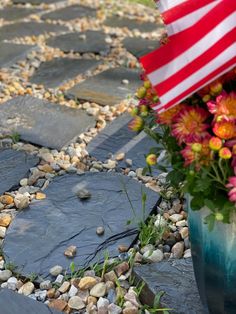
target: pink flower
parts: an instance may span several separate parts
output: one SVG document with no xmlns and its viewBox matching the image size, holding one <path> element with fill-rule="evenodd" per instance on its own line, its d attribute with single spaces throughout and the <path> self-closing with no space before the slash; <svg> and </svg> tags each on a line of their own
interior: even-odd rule
<svg viewBox="0 0 236 314">
<path fill-rule="evenodd" d="M 236 202 L 236 176 L 232 177 L 231 176 L 228 180 L 229 182 L 226 186 L 227 188 L 231 188 L 231 189 L 228 193 L 229 200 L 232 202 Z"/>
</svg>

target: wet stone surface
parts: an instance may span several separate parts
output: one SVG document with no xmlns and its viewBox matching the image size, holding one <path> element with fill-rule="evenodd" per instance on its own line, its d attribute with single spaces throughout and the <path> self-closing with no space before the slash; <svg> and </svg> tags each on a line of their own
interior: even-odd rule
<svg viewBox="0 0 236 314">
<path fill-rule="evenodd" d="M 34 74 L 30 79 L 31 82 L 37 84 L 42 84 L 48 88 L 52 88 L 57 87 L 69 80 L 72 79 L 78 75 L 83 73 L 95 67 L 100 63 L 96 60 L 80 59 L 69 59 L 63 58 L 61 59 L 54 59 L 51 61 L 42 63 L 38 69 L 36 70 Z"/>
<path fill-rule="evenodd" d="M 119 167 L 128 167 L 124 160 L 127 159 L 132 159 L 132 164 L 131 168 L 142 168 L 146 166 L 146 163 L 144 154 L 148 153 L 150 148 L 158 145 L 152 140 L 142 131 L 138 136 L 136 133 L 129 130 L 128 125 L 129 121 L 133 118 L 128 114 L 126 114 L 119 117 L 98 134 L 96 138 L 91 141 L 88 146 L 87 149 L 90 155 L 101 161 L 108 159 L 110 154 L 114 156 L 120 153 L 125 153 L 125 159 L 119 162 Z"/>
<path fill-rule="evenodd" d="M 67 53 L 71 51 L 78 53 L 86 53 L 88 52 L 100 54 L 105 54 L 109 52 L 110 48 L 108 44 L 106 44 L 105 39 L 106 37 L 104 33 L 100 31 L 88 31 L 81 33 L 71 33 L 58 36 L 52 38 L 47 41 L 47 45 L 56 48 L 58 48 L 64 52 Z"/>
<path fill-rule="evenodd" d="M 10 66 L 16 62 L 17 61 L 24 58 L 27 54 L 29 52 L 34 48 L 34 46 L 17 44 L 10 43 L 6 43 L 2 42 L 0 46 L 0 67 L 6 67 Z"/>
<path fill-rule="evenodd" d="M 67 21 L 80 18 L 87 17 L 96 17 L 96 10 L 92 8 L 84 6 L 78 5 L 74 5 L 64 8 L 42 15 L 42 19 L 59 20 Z"/>
<path fill-rule="evenodd" d="M 136 278 L 145 282 L 147 286 L 143 291 L 141 299 L 144 304 L 152 305 L 156 294 L 161 291 L 165 292 L 161 302 L 163 307 L 168 307 L 174 310 L 170 313 L 179 314 L 208 314 L 203 308 L 197 288 L 191 259 L 182 259 L 180 260 L 171 260 L 153 264 L 140 266 L 134 268 L 134 274 Z"/>
<path fill-rule="evenodd" d="M 68 90 L 67 95 L 72 98 L 77 99 L 89 101 L 97 103 L 101 105 L 114 105 L 119 103 L 125 99 L 129 96 L 134 94 L 137 89 L 140 85 L 139 71 L 122 68 L 116 68 L 114 69 L 110 69 L 90 78 L 85 81 L 74 86 L 72 89 Z M 122 81 L 124 80 L 128 80 L 130 84 L 123 84 Z"/>
<path fill-rule="evenodd" d="M 20 180 L 25 177 L 30 168 L 38 164 L 39 160 L 37 157 L 22 152 L 9 149 L 0 149 L 0 178 L 1 176 L 0 185 L 0 195 L 7 191 L 16 186 L 18 186 Z"/>
<path fill-rule="evenodd" d="M 133 37 L 135 38 L 125 38 L 123 42 L 123 45 L 127 50 L 128 51 L 136 57 L 139 58 L 144 55 L 155 50 L 159 47 L 159 45 L 158 41 L 145 39 L 141 38 L 137 38 Z"/>
<path fill-rule="evenodd" d="M 29 96 L 22 97 L 20 96 L 8 101 L 0 106 L 0 131 L 16 132 L 20 135 L 21 139 L 38 145 L 58 149 L 60 149 L 78 135 L 86 131 L 88 127 L 92 127 L 95 125 L 95 121 L 93 117 L 87 115 L 85 111 L 58 105 Z"/>
<path fill-rule="evenodd" d="M 1 288 L 0 293 L 1 314 L 20 314 L 18 313 L 27 314 L 25 313 L 34 314 L 62 314 L 62 312 L 59 312 L 53 309 L 49 309 L 47 306 L 40 302 L 35 301 L 28 297 L 23 296 L 17 293 L 7 289 L 2 289 Z"/>
<path fill-rule="evenodd" d="M 41 34 L 52 32 L 54 33 L 58 33 L 62 31 L 67 31 L 68 29 L 64 26 L 45 23 L 27 22 L 23 22 L 21 23 L 17 23 L 6 25 L 0 28 L 0 40 L 18 38 L 28 36 L 33 36 L 31 35 L 37 36 Z"/>
<path fill-rule="evenodd" d="M 1 10 L 0 11 L 0 19 L 4 19 L 8 21 L 11 21 L 21 19 L 35 13 L 39 12 L 41 10 L 36 9 L 32 9 L 13 7 L 7 7 Z"/>
<path fill-rule="evenodd" d="M 117 28 L 127 28 L 130 30 L 138 29 L 139 31 L 144 32 L 151 32 L 157 30 L 158 27 L 164 27 L 161 25 L 159 25 L 155 23 L 138 21 L 139 20 L 133 19 L 132 19 L 116 16 L 115 15 L 108 18 L 107 19 L 104 23 L 107 26 Z"/>
<path fill-rule="evenodd" d="M 68 175 L 56 178 L 45 191 L 47 198 L 41 201 L 33 201 L 28 209 L 19 213 L 8 229 L 3 248 L 4 257 L 15 264 L 23 275 L 34 273 L 47 277 L 49 273 L 49 269 L 55 265 L 60 265 L 67 270 L 73 259 L 65 257 L 64 252 L 70 245 L 76 246 L 77 252 L 74 261 L 76 265 L 82 267 L 102 260 L 107 250 L 110 257 L 118 256 L 118 244 L 130 246 L 136 237 L 136 224 L 126 195 L 123 189 L 124 184 L 136 211 L 137 219 L 141 219 L 142 215 L 141 202 L 141 184 L 131 178 L 115 173 L 89 173 L 82 175 Z M 143 186 L 143 191 L 147 194 L 146 215 L 150 214 L 159 197 L 156 193 Z M 76 195 L 80 189 L 87 189 L 91 194 L 90 199 L 82 200 Z M 103 226 L 105 231 L 103 235 L 97 235 L 96 231 L 98 226 Z M 127 227 L 127 222 L 130 218 L 134 222 Z"/>
</svg>

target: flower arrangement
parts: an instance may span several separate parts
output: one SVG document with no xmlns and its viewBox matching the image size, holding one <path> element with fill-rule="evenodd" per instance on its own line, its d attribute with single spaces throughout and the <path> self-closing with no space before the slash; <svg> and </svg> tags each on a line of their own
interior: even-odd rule
<svg viewBox="0 0 236 314">
<path fill-rule="evenodd" d="M 194 211 L 207 205 L 211 212 L 205 219 L 211 230 L 216 220 L 226 223 L 230 223 L 231 212 L 235 211 L 236 197 L 236 67 L 233 70 L 202 89 L 183 102 L 165 112 L 158 114 L 151 109 L 158 101 L 158 96 L 146 77 L 142 76 L 143 84 L 137 91 L 138 104 L 132 111 L 133 119 L 128 127 L 135 131 L 144 130 L 159 143 L 160 143 L 168 156 L 167 160 L 173 170 L 169 172 L 167 179 L 176 187 L 181 187 L 181 191 L 188 193 L 192 196 L 191 207 Z M 146 171 L 152 166 L 159 167 L 163 170 L 163 165 L 159 165 L 158 158 L 160 147 L 153 147 L 146 157 L 147 166 Z"/>
</svg>

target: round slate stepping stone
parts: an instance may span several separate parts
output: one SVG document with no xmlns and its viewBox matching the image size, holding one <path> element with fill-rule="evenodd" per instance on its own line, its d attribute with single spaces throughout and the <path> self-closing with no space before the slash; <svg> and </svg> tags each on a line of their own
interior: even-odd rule
<svg viewBox="0 0 236 314">
<path fill-rule="evenodd" d="M 1 176 L 0 185 L 0 195 L 7 191 L 8 191 L 14 187 L 18 186 L 21 179 L 25 177 L 30 168 L 31 168 L 38 164 L 39 158 L 32 155 L 27 154 L 23 152 L 10 149 L 0 150 L 0 178 Z"/>
<path fill-rule="evenodd" d="M 40 12 L 40 10 L 36 9 L 29 9 L 16 7 L 12 7 L 8 6 L 10 7 L 5 7 L 4 9 L 0 10 L 0 18 L 1 18 L 8 21 L 12 21 L 23 18 L 35 13 Z"/>
<path fill-rule="evenodd" d="M 113 68 L 115 69 L 110 69 L 88 79 L 74 86 L 74 87 L 67 91 L 67 96 L 72 98 L 94 102 L 104 106 L 108 105 L 111 106 L 120 103 L 121 101 L 134 94 L 140 85 L 139 71 L 135 70 L 131 70 L 126 68 Z M 129 84 L 123 84 L 122 82 L 124 79 L 129 81 Z"/>
<path fill-rule="evenodd" d="M 135 37 L 133 38 L 125 38 L 123 42 L 123 46 L 132 54 L 137 58 L 139 58 L 155 50 L 160 46 L 158 41 L 156 40 L 151 40 L 140 38 Z"/>
<path fill-rule="evenodd" d="M 88 115 L 85 111 L 55 104 L 29 96 L 19 96 L 8 101 L 0 106 L 0 131 L 16 132 L 20 134 L 22 140 L 38 145 L 57 149 L 61 149 L 65 145 L 69 143 L 75 137 L 84 132 L 90 127 L 94 127 L 95 123 L 94 117 Z"/>
<path fill-rule="evenodd" d="M 144 32 L 151 32 L 157 30 L 160 25 L 163 29 L 163 25 L 149 22 L 144 22 L 139 20 L 126 18 L 124 17 L 120 17 L 115 15 L 110 17 L 105 20 L 104 25 L 115 28 L 127 28 L 130 30 L 138 29 L 139 31 Z"/>
<path fill-rule="evenodd" d="M 51 20 L 60 20 L 67 21 L 80 18 L 87 17 L 96 17 L 96 10 L 92 8 L 84 6 L 78 5 L 73 5 L 48 13 L 44 14 L 41 18 L 44 20 L 48 19 Z"/>
<path fill-rule="evenodd" d="M 52 33 L 57 33 L 65 31 L 68 31 L 68 28 L 64 26 L 60 25 L 56 25 L 47 23 L 27 22 L 20 22 L 18 23 L 17 23 L 6 25 L 0 28 L 0 41 L 4 40 L 5 39 L 10 39 L 23 37 L 30 36 L 36 36 L 47 33 L 54 32 Z"/>
<path fill-rule="evenodd" d="M 47 41 L 47 45 L 56 48 L 58 48 L 64 52 L 67 53 L 71 51 L 78 53 L 89 53 L 104 54 L 109 53 L 110 47 L 105 40 L 106 36 L 103 32 L 99 31 L 88 31 L 81 33 L 71 33 L 58 36 L 51 38 Z"/>
<path fill-rule="evenodd" d="M 141 299 L 143 303 L 152 306 L 156 294 L 162 291 L 166 292 L 161 299 L 161 303 L 163 307 L 171 308 L 175 314 L 208 314 L 207 310 L 203 308 L 197 288 L 192 263 L 192 259 L 185 259 L 164 261 L 134 268 L 134 275 L 138 281 L 144 282 L 146 285 L 141 294 Z"/>
<path fill-rule="evenodd" d="M 11 43 L 7 43 L 1 42 L 0 47 L 0 66 L 1 68 L 10 66 L 16 62 L 21 59 L 24 59 L 27 55 L 35 46 L 28 45 L 24 45 Z"/>
<path fill-rule="evenodd" d="M 45 277 L 49 276 L 49 269 L 56 265 L 60 265 L 67 270 L 72 260 L 64 256 L 65 249 L 72 245 L 77 247 L 77 253 L 74 259 L 76 265 L 82 267 L 104 259 L 104 253 L 108 250 L 110 257 L 118 256 L 118 244 L 130 246 L 136 237 L 137 220 L 142 218 L 142 192 L 140 183 L 126 176 L 115 173 L 87 173 L 83 175 L 68 175 L 56 178 L 45 191 L 47 198 L 41 201 L 33 201 L 28 209 L 18 213 L 8 229 L 3 248 L 5 258 L 18 266 L 18 270 L 24 275 L 36 273 Z M 145 218 L 149 215 L 160 196 L 143 185 L 142 189 L 147 195 L 146 211 Z M 85 188 L 92 194 L 88 200 L 80 200 L 77 195 L 78 191 Z M 135 210 L 137 218 L 136 221 L 124 190 L 124 185 Z M 104 235 L 97 236 L 96 231 L 98 226 L 103 226 L 105 230 Z M 127 225 L 127 220 L 132 220 L 132 225 Z"/>
<path fill-rule="evenodd" d="M 89 70 L 96 67 L 100 62 L 96 60 L 80 59 L 74 59 L 58 58 L 51 61 L 45 62 L 41 64 L 34 74 L 29 80 L 33 83 L 43 85 L 49 88 L 53 88 L 58 87 L 63 84 L 67 81 L 75 77 L 80 74 L 82 74 Z"/>
<path fill-rule="evenodd" d="M 64 313 L 58 311 L 51 308 L 50 309 L 44 304 L 40 302 L 36 301 L 31 298 L 23 296 L 19 294 L 8 289 L 2 289 L 1 288 L 0 293 L 1 314 L 19 314 L 19 312 L 23 314 L 62 314 Z"/>
</svg>

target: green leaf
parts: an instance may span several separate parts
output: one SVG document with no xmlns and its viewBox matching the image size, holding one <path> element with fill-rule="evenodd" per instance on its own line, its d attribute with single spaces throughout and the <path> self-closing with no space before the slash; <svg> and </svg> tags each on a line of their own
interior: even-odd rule
<svg viewBox="0 0 236 314">
<path fill-rule="evenodd" d="M 210 233 L 214 228 L 215 222 L 215 215 L 213 214 L 211 214 L 205 217 L 205 222 L 208 226 L 208 229 Z"/>
<path fill-rule="evenodd" d="M 204 206 L 204 195 L 200 194 L 195 194 L 191 201 L 191 205 L 190 205 L 192 210 L 194 211 L 199 210 Z"/>
<path fill-rule="evenodd" d="M 204 201 L 205 206 L 211 210 L 214 211 L 217 209 L 216 205 L 212 200 L 206 199 Z"/>
<path fill-rule="evenodd" d="M 165 293 L 164 291 L 159 291 L 161 292 L 157 293 L 154 299 L 153 306 L 155 308 L 159 308 L 160 306 L 160 301 L 163 296 Z"/>
</svg>

